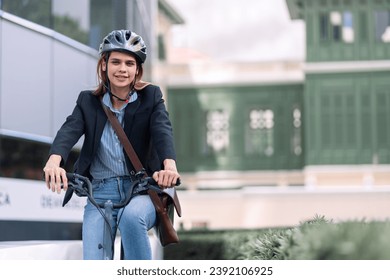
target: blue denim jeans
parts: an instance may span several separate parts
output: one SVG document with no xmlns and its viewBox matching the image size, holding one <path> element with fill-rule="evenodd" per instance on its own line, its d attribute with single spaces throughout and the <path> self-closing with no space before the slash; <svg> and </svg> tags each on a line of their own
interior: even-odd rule
<svg viewBox="0 0 390 280">
<path fill-rule="evenodd" d="M 156 221 L 156 215 L 154 206 L 148 195 L 136 195 L 125 208 L 113 210 L 113 215 L 114 221 L 112 229 L 115 238 L 116 232 L 119 228 L 124 254 L 124 259 L 145 260 L 152 259 L 152 254 L 151 247 L 148 235 L 148 231 L 153 227 Z M 91 260 L 103 259 L 103 249 L 99 248 L 99 244 L 103 244 L 104 219 L 96 207 L 88 200 L 84 210 L 83 227 L 82 231 L 83 245 L 83 258 Z M 126 192 L 130 187 L 132 182 L 130 177 L 115 177 L 106 179 L 92 181 L 93 195 L 96 201 L 100 203 L 110 200 L 115 204 L 124 200 Z"/>
</svg>

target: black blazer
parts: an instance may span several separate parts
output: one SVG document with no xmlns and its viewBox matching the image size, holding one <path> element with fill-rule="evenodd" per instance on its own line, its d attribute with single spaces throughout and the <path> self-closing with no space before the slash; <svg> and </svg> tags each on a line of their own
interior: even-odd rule
<svg viewBox="0 0 390 280">
<path fill-rule="evenodd" d="M 131 103 L 129 103 L 125 109 L 125 125 L 124 130 L 139 158 L 149 175 L 156 171 L 163 169 L 163 161 L 166 159 L 172 159 L 176 160 L 172 128 L 168 113 L 166 109 L 160 88 L 153 85 L 149 85 L 138 92 L 138 99 Z M 92 94 L 92 91 L 82 91 L 79 95 L 74 109 L 72 113 L 58 131 L 51 148 L 50 154 L 59 154 L 62 158 L 62 165 L 65 163 L 72 148 L 84 134 L 84 140 L 79 157 L 75 165 L 74 171 L 81 175 L 91 177 L 89 170 L 90 166 L 97 151 L 105 124 L 108 120 L 98 97 Z M 124 151 L 129 173 L 134 174 L 134 168 Z"/>
</svg>

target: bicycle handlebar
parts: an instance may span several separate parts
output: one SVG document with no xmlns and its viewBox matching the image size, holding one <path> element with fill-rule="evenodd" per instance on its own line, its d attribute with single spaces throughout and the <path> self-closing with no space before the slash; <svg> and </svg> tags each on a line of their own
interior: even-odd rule
<svg viewBox="0 0 390 280">
<path fill-rule="evenodd" d="M 104 209 L 105 206 L 105 202 L 99 203 L 93 198 L 92 191 L 92 185 L 88 177 L 85 177 L 76 173 L 65 173 L 68 180 L 68 186 L 80 197 L 87 196 L 94 205 Z M 150 189 L 151 189 L 157 192 L 162 192 L 163 190 L 157 184 L 155 180 L 151 177 L 145 177 L 140 179 L 139 179 L 132 182 L 133 185 L 126 194 L 124 201 L 119 203 L 113 203 L 112 208 L 116 209 L 125 207 L 129 202 L 133 196 L 132 190 L 136 185 Z M 180 178 L 177 181 L 176 186 L 181 185 Z"/>
<path fill-rule="evenodd" d="M 69 187 L 79 196 L 86 196 L 91 195 L 92 197 L 92 185 L 89 179 L 76 173 L 66 173 L 66 176 L 68 180 L 68 187 Z"/>
</svg>

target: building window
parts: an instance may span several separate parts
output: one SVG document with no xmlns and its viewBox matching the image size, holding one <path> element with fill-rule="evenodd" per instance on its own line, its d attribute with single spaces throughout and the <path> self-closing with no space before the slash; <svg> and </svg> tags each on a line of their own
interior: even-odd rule
<svg viewBox="0 0 390 280">
<path fill-rule="evenodd" d="M 367 13 L 365 12 L 360 12 L 359 15 L 359 35 L 358 35 L 361 41 L 363 42 L 367 42 L 368 40 L 368 24 Z"/>
<path fill-rule="evenodd" d="M 166 60 L 166 48 L 164 38 L 165 37 L 161 34 L 159 34 L 158 37 L 158 56 L 159 60 L 164 61 Z"/>
<path fill-rule="evenodd" d="M 343 26 L 342 33 L 343 41 L 347 43 L 353 43 L 354 41 L 354 37 L 355 37 L 354 33 L 353 20 L 353 16 L 351 12 L 349 11 L 347 11 L 343 13 Z"/>
<path fill-rule="evenodd" d="M 211 110 L 206 113 L 206 153 L 218 153 L 226 151 L 229 147 L 229 113 L 225 110 Z"/>
<path fill-rule="evenodd" d="M 380 42 L 390 43 L 390 11 L 376 11 L 375 13 L 374 11 L 375 25 L 375 32 L 376 40 Z"/>
<path fill-rule="evenodd" d="M 329 40 L 329 19 L 328 14 L 321 14 L 320 17 L 320 35 L 321 41 L 325 41 Z"/>
<path fill-rule="evenodd" d="M 87 17 L 85 10 L 80 7 L 77 12 L 73 12 L 72 5 L 64 1 L 56 0 L 58 1 L 50 0 L 26 0 L 22 1 L 8 0 L 0 0 L 0 9 L 17 16 L 54 30 L 84 44 L 88 44 L 88 36 L 89 28 L 85 19 L 83 25 L 79 19 Z"/>
<path fill-rule="evenodd" d="M 255 154 L 259 155 L 272 156 L 274 153 L 274 114 L 273 110 L 269 109 L 252 109 L 249 113 L 249 123 L 247 131 L 246 140 L 246 150 L 247 154 Z"/>
<path fill-rule="evenodd" d="M 0 3 L 1 7 L 0 8 L 7 12 L 41 25 L 49 28 L 53 28 L 52 19 L 52 15 L 51 11 L 52 9 L 52 5 L 51 0 L 30 0 L 24 1 L 6 0 L 2 0 Z"/>
<path fill-rule="evenodd" d="M 302 127 L 301 110 L 297 107 L 293 109 L 293 132 L 291 145 L 292 153 L 297 156 L 301 155 L 302 153 L 302 148 L 301 131 Z"/>
<path fill-rule="evenodd" d="M 322 41 L 327 41 L 331 39 L 332 41 L 337 42 L 353 43 L 355 39 L 354 29 L 353 22 L 353 16 L 352 12 L 348 11 L 342 12 L 337 11 L 333 11 L 328 14 L 320 14 L 320 37 Z"/>
<path fill-rule="evenodd" d="M 342 19 L 340 12 L 336 12 L 334 11 L 330 13 L 330 20 L 332 35 L 332 39 L 337 42 L 341 40 Z"/>
</svg>

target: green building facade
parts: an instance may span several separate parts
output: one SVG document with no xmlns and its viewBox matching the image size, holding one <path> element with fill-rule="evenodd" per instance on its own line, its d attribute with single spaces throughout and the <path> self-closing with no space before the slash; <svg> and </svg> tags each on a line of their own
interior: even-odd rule
<svg viewBox="0 0 390 280">
<path fill-rule="evenodd" d="M 302 124 L 303 88 L 301 84 L 291 84 L 287 85 L 249 86 L 178 88 L 169 90 L 169 109 L 172 116 L 179 160 L 181 169 L 186 172 L 218 170 L 264 170 L 287 169 L 301 169 L 303 165 L 303 133 Z"/>
<path fill-rule="evenodd" d="M 299 170 L 303 173 L 309 166 L 337 166 L 384 165 L 390 164 L 390 4 L 390 0 L 286 0 L 292 20 L 303 20 L 306 24 L 306 60 L 303 67 L 304 79 L 302 83 L 260 84 L 253 86 L 238 85 L 228 86 L 193 86 L 168 88 L 169 96 L 169 108 L 172 116 L 180 167 L 184 172 L 213 171 L 225 170 L 245 171 L 252 170 L 261 172 L 269 170 L 278 171 Z"/>
<path fill-rule="evenodd" d="M 306 140 L 305 152 L 305 165 L 338 164 L 390 164 L 389 150 L 390 146 L 390 69 L 389 65 L 390 53 L 390 1 L 384 0 L 343 0 L 291 1 L 287 1 L 292 19 L 303 19 L 306 24 L 306 35 L 307 57 L 304 96 Z"/>
</svg>

